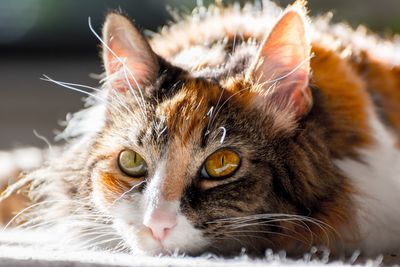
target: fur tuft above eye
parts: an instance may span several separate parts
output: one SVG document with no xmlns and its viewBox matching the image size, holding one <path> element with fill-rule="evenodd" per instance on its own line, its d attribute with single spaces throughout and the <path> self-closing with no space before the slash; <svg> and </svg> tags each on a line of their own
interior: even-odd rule
<svg viewBox="0 0 400 267">
<path fill-rule="evenodd" d="M 230 177 L 239 169 L 241 161 L 240 156 L 234 151 L 226 149 L 222 149 L 224 150 L 219 150 L 208 156 L 202 167 L 201 174 L 204 178 L 209 179 L 215 179 L 226 178 Z"/>
<path fill-rule="evenodd" d="M 121 170 L 122 171 L 129 176 L 133 177 L 138 178 L 144 177 L 147 173 L 147 168 L 148 170 L 147 164 L 143 158 L 136 152 L 132 150 L 124 150 L 122 151 L 121 151 L 118 157 L 118 165 Z"/>
</svg>

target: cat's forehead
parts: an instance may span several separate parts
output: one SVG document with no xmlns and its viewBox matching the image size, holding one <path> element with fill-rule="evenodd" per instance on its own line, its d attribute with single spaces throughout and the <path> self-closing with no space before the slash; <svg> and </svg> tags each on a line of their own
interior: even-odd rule
<svg viewBox="0 0 400 267">
<path fill-rule="evenodd" d="M 244 132 L 240 129 L 250 129 L 254 123 L 258 129 L 266 125 L 271 131 L 272 123 L 262 123 L 272 118 L 267 118 L 266 114 L 261 115 L 260 112 L 270 113 L 264 110 L 259 110 L 253 106 L 254 93 L 248 89 L 252 86 L 242 79 L 231 79 L 224 81 L 217 82 L 210 80 L 199 78 L 186 80 L 175 94 L 157 105 L 155 109 L 155 116 L 158 122 L 169 134 L 169 141 L 174 138 L 179 140 L 185 145 L 192 141 L 200 145 L 201 141 L 207 139 L 213 139 L 219 136 L 221 131 L 224 133 L 229 132 L 229 139 L 236 137 L 242 140 Z M 276 114 L 271 114 L 274 118 Z"/>
<path fill-rule="evenodd" d="M 187 142 L 189 138 L 197 136 L 208 123 L 212 112 L 213 106 L 218 100 L 223 90 L 218 84 L 202 79 L 187 79 L 182 85 L 180 89 L 176 94 L 160 103 L 156 108 L 156 117 L 160 120 L 164 121 L 165 126 L 169 132 L 173 132 L 176 137 L 180 138 L 183 142 Z"/>
</svg>

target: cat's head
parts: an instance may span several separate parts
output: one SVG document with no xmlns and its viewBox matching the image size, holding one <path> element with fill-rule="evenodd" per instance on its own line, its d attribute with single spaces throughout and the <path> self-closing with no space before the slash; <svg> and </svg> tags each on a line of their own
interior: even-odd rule
<svg viewBox="0 0 400 267">
<path fill-rule="evenodd" d="M 154 53 L 146 40 L 125 16 L 114 13 L 108 15 L 103 32 L 103 57 L 107 76 L 106 85 L 108 104 L 105 126 L 92 147 L 91 174 L 94 201 L 100 210 L 113 218 L 114 227 L 132 249 L 152 254 L 177 251 L 195 254 L 208 250 L 225 254 L 238 252 L 243 247 L 256 252 L 262 252 L 269 247 L 290 247 L 294 244 L 310 243 L 310 239 L 322 238 L 317 232 L 329 231 L 324 223 L 317 221 L 322 206 L 328 210 L 334 201 L 336 192 L 342 190 L 339 180 L 331 178 L 335 172 L 323 143 L 312 126 L 305 126 L 304 120 L 312 106 L 312 95 L 309 86 L 310 64 L 310 42 L 306 16 L 302 6 L 289 7 L 278 20 L 242 73 L 220 79 L 193 75 L 191 70 L 184 70 L 174 66 Z"/>
</svg>

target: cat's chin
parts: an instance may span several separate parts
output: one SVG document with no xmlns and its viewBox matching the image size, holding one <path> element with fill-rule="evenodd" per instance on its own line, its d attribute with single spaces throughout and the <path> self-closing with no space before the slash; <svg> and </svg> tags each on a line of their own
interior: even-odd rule
<svg viewBox="0 0 400 267">
<path fill-rule="evenodd" d="M 152 238 L 150 231 L 146 228 L 142 227 L 144 228 L 138 229 L 140 230 L 135 231 L 134 236 L 130 236 L 125 239 L 129 246 L 130 246 L 132 253 L 136 254 L 145 255 L 149 255 L 151 256 L 163 254 L 169 254 L 162 244 L 162 243 Z"/>
</svg>

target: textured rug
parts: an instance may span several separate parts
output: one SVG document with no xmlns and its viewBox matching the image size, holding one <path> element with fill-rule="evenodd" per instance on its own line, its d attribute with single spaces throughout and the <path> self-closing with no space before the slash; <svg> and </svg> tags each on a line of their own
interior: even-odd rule
<svg viewBox="0 0 400 267">
<path fill-rule="evenodd" d="M 14 230 L 0 232 L 0 267 L 23 267 L 27 266 L 48 267 L 86 267 L 109 266 L 128 266 L 137 267 L 141 266 L 170 267 L 198 267 L 202 266 L 207 267 L 242 267 L 273 266 L 326 266 L 370 266 L 391 265 L 395 262 L 382 262 L 383 257 L 378 257 L 375 259 L 360 259 L 357 254 L 343 261 L 335 260 L 330 261 L 328 254 L 322 255 L 318 255 L 311 253 L 305 254 L 303 258 L 299 259 L 290 259 L 286 257 L 284 253 L 277 253 L 267 252 L 264 258 L 252 259 L 248 257 L 244 254 L 234 258 L 225 259 L 211 255 L 205 255 L 198 257 L 191 257 L 179 255 L 173 256 L 163 256 L 157 257 L 141 256 L 101 251 L 81 251 L 56 248 L 54 241 L 54 237 L 51 233 L 39 232 L 15 231 Z"/>
</svg>

